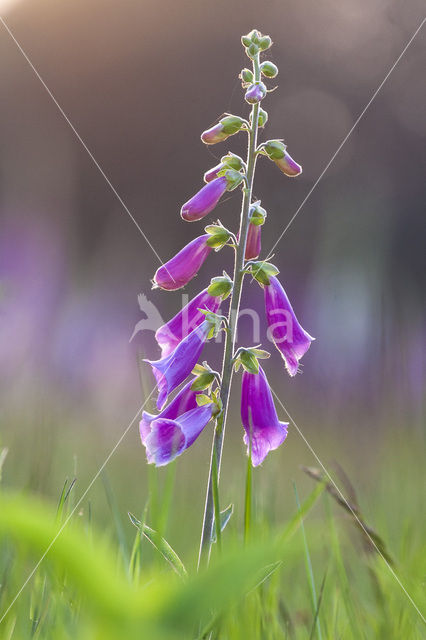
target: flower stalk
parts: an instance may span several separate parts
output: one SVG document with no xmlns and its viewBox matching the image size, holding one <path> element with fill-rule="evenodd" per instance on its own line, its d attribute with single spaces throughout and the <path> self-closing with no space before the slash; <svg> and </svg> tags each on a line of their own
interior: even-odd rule
<svg viewBox="0 0 426 640">
<path fill-rule="evenodd" d="M 203 522 L 198 564 L 199 568 L 205 555 L 208 561 L 211 547 L 213 530 L 215 519 L 214 514 L 220 512 L 218 493 L 213 489 L 219 484 L 219 480 L 223 445 L 228 409 L 233 371 L 233 355 L 235 350 L 237 322 L 239 312 L 242 288 L 245 271 L 245 253 L 250 219 L 249 215 L 252 196 L 256 161 L 257 157 L 256 153 L 258 132 L 259 102 L 255 102 L 252 106 L 250 121 L 252 125 L 248 129 L 248 139 L 246 183 L 243 192 L 238 243 L 235 252 L 233 280 L 234 284 L 231 296 L 228 318 L 228 326 L 226 333 L 221 376 L 222 381 L 221 390 L 221 399 L 223 408 L 217 419 L 213 438 L 211 458 Z M 259 51 L 253 58 L 253 73 L 254 83 L 261 81 Z"/>
</svg>

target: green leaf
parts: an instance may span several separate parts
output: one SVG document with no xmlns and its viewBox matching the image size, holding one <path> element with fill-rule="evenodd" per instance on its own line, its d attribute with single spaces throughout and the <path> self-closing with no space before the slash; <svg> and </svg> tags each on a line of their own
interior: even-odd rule
<svg viewBox="0 0 426 640">
<path fill-rule="evenodd" d="M 134 526 L 138 528 L 142 533 L 171 566 L 180 577 L 185 578 L 188 576 L 186 569 L 184 565 L 177 554 L 166 540 L 156 531 L 145 524 L 142 524 L 134 515 L 129 512 L 129 518 Z"/>
<path fill-rule="evenodd" d="M 221 532 L 223 532 L 229 521 L 233 513 L 234 508 L 234 504 L 230 504 L 227 508 L 220 512 L 220 528 Z M 216 537 L 215 528 L 213 528 L 212 542 L 216 542 Z"/>
</svg>

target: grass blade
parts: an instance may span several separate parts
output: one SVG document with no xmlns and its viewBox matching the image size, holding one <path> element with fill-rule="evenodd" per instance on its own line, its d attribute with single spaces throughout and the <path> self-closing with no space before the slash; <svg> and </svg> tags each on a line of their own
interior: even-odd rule
<svg viewBox="0 0 426 640">
<path fill-rule="evenodd" d="M 165 539 L 156 531 L 145 524 L 140 522 L 133 514 L 128 513 L 130 520 L 134 526 L 141 530 L 142 533 L 171 566 L 180 577 L 185 578 L 188 576 L 186 569 L 184 565 L 177 554 Z"/>
</svg>

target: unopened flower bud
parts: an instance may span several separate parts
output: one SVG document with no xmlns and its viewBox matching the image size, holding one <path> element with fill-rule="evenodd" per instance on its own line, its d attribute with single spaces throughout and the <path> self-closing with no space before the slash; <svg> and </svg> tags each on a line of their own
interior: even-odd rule
<svg viewBox="0 0 426 640">
<path fill-rule="evenodd" d="M 254 78 L 253 73 L 252 71 L 247 68 L 243 68 L 241 72 L 239 76 L 239 77 L 242 81 L 244 84 L 248 84 L 252 83 Z"/>
<path fill-rule="evenodd" d="M 221 176 L 210 181 L 203 187 L 188 201 L 181 207 L 181 217 L 185 220 L 189 222 L 201 220 L 203 218 L 214 209 L 223 194 L 224 194 L 228 187 L 228 181 L 225 176 Z"/>
<path fill-rule="evenodd" d="M 278 140 L 267 141 L 264 147 L 265 151 L 268 156 L 287 177 L 296 177 L 302 173 L 302 167 L 296 162 L 294 160 L 287 151 L 284 143 Z"/>
<path fill-rule="evenodd" d="M 248 35 L 253 43 L 256 44 L 258 44 L 260 40 L 261 36 L 261 34 L 257 29 L 253 29 Z"/>
<path fill-rule="evenodd" d="M 242 44 L 247 48 L 248 47 L 251 45 L 251 41 L 250 37 L 246 36 L 242 36 L 241 39 Z"/>
<path fill-rule="evenodd" d="M 247 55 L 251 58 L 253 59 L 259 52 L 259 47 L 255 44 L 252 43 L 248 48 L 246 51 Z"/>
<path fill-rule="evenodd" d="M 240 131 L 241 128 L 245 121 L 240 117 L 231 115 L 223 118 L 215 125 L 201 134 L 202 141 L 206 144 L 215 144 L 225 140 L 230 136 Z"/>
<path fill-rule="evenodd" d="M 205 172 L 204 176 L 204 180 L 206 183 L 210 182 L 218 177 L 218 173 L 224 169 L 224 165 L 222 162 Z"/>
<path fill-rule="evenodd" d="M 259 226 L 250 221 L 248 228 L 247 238 L 245 252 L 245 259 L 250 260 L 258 258 L 261 251 L 261 226 Z"/>
<path fill-rule="evenodd" d="M 268 78 L 275 78 L 278 74 L 278 67 L 273 63 L 269 61 L 264 61 L 260 66 L 260 70 L 263 75 Z"/>
<path fill-rule="evenodd" d="M 267 90 L 265 85 L 261 82 L 257 84 L 252 84 L 247 90 L 245 94 L 245 100 L 250 104 L 255 104 L 259 102 L 266 96 Z"/>
<path fill-rule="evenodd" d="M 271 47 L 272 43 L 272 41 L 270 37 L 268 36 L 265 36 L 261 37 L 258 44 L 261 51 L 264 51 Z"/>
</svg>

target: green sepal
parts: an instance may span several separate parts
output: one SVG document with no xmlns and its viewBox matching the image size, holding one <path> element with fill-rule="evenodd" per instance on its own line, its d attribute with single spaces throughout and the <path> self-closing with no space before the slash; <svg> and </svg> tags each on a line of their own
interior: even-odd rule
<svg viewBox="0 0 426 640">
<path fill-rule="evenodd" d="M 227 168 L 232 169 L 239 171 L 245 168 L 245 163 L 241 157 L 231 152 L 221 158 L 221 164 L 226 165 Z"/>
<path fill-rule="evenodd" d="M 204 394 L 197 394 L 196 398 L 196 402 L 198 406 L 204 406 L 208 404 L 213 402 L 211 398 L 208 395 Z"/>
<path fill-rule="evenodd" d="M 268 114 L 264 109 L 260 107 L 259 109 L 258 122 L 258 126 L 261 128 L 263 128 L 266 124 L 268 120 Z"/>
<path fill-rule="evenodd" d="M 273 78 L 277 76 L 278 74 L 278 67 L 273 63 L 269 61 L 263 61 L 260 66 L 260 70 L 263 75 L 268 78 Z"/>
<path fill-rule="evenodd" d="M 205 231 L 210 235 L 206 242 L 207 246 L 211 247 L 217 250 L 221 249 L 229 240 L 231 237 L 231 233 L 224 226 L 220 224 L 214 225 L 209 225 L 205 227 Z"/>
<path fill-rule="evenodd" d="M 225 117 L 220 120 L 220 124 L 222 125 L 222 132 L 228 135 L 232 135 L 240 131 L 245 121 L 239 116 L 230 115 Z"/>
<path fill-rule="evenodd" d="M 268 351 L 256 348 L 251 348 L 251 352 L 259 359 L 265 359 L 269 358 L 271 354 Z"/>
<path fill-rule="evenodd" d="M 265 285 L 270 285 L 270 277 L 278 274 L 279 270 L 273 265 L 265 261 L 258 261 L 254 262 L 251 262 L 250 265 L 252 275 L 260 284 Z"/>
<path fill-rule="evenodd" d="M 210 388 L 215 378 L 214 373 L 206 371 L 196 377 L 191 386 L 191 390 L 196 391 L 200 391 Z"/>
<path fill-rule="evenodd" d="M 236 189 L 241 183 L 244 179 L 243 174 L 238 171 L 234 169 L 228 169 L 224 174 L 227 179 L 228 184 L 227 191 L 232 191 Z M 218 175 L 220 175 L 220 171 Z"/>
<path fill-rule="evenodd" d="M 250 223 L 255 225 L 260 226 L 264 224 L 267 216 L 267 212 L 264 208 L 260 206 L 260 201 L 257 201 L 250 206 Z"/>
<path fill-rule="evenodd" d="M 211 296 L 216 297 L 222 297 L 223 300 L 227 298 L 230 294 L 232 290 L 233 283 L 230 277 L 226 275 L 212 278 L 211 283 L 207 289 L 207 291 Z"/>
<path fill-rule="evenodd" d="M 259 364 L 256 357 L 251 350 L 247 349 L 248 350 L 242 349 L 240 353 L 239 358 L 243 367 L 248 373 L 257 374 L 259 371 Z"/>
<path fill-rule="evenodd" d="M 200 364 L 196 364 L 193 369 L 191 373 L 193 374 L 191 375 L 197 375 L 204 374 L 204 373 L 209 370 L 204 366 Z"/>
<path fill-rule="evenodd" d="M 278 140 L 268 140 L 263 146 L 266 153 L 271 160 L 277 160 L 281 159 L 285 156 L 285 152 L 286 146 L 282 141 Z"/>
</svg>

